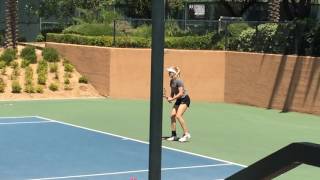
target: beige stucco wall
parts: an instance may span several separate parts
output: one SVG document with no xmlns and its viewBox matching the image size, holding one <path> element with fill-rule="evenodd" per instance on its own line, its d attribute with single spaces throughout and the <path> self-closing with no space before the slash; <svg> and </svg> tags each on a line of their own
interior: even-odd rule
<svg viewBox="0 0 320 180">
<path fill-rule="evenodd" d="M 172 66 L 179 66 L 182 70 L 182 77 L 188 90 L 192 100 L 200 101 L 237 103 L 257 106 L 260 107 L 281 109 L 320 114 L 320 58 L 275 55 L 256 53 L 229 52 L 221 51 L 177 50 L 165 49 L 164 60 L 165 67 Z M 47 43 L 47 47 L 51 47 L 55 48 L 64 56 L 74 64 L 79 72 L 87 76 L 91 82 L 102 95 L 109 96 L 114 98 L 133 99 L 148 99 L 150 95 L 150 83 L 151 49 L 112 48 L 98 47 L 51 43 Z M 169 89 L 168 75 L 164 71 L 164 88 Z"/>
<path fill-rule="evenodd" d="M 185 82 L 185 85 L 192 99 L 197 100 L 201 100 L 215 102 L 223 102 L 224 98 L 224 73 L 225 54 L 224 52 L 202 51 L 198 53 L 195 53 L 191 51 L 179 50 L 165 50 L 165 60 L 164 65 L 165 67 L 174 66 L 179 66 L 182 70 L 182 78 Z M 148 99 L 150 96 L 151 49 L 119 49 L 115 48 L 111 51 L 110 86 L 110 96 L 116 98 L 129 98 Z M 166 88 L 169 94 L 169 81 L 168 74 L 164 71 L 164 88 Z M 203 83 L 204 81 L 208 81 L 208 83 Z"/>
<path fill-rule="evenodd" d="M 291 56 L 286 56 L 266 54 L 252 53 L 227 52 L 226 65 L 226 75 L 225 102 L 238 103 L 252 105 L 261 107 L 281 109 L 282 110 L 290 110 L 309 113 L 320 114 L 320 59 L 318 58 Z"/>
<path fill-rule="evenodd" d="M 67 44 L 55 43 L 46 43 L 46 47 L 51 47 L 57 49 L 61 55 L 71 62 L 81 74 L 85 75 L 89 79 L 91 84 L 95 87 L 100 94 L 104 96 L 108 96 L 110 91 L 109 87 L 110 87 L 109 83 L 110 79 L 109 77 L 110 73 L 110 62 L 111 50 L 108 48 L 99 47 L 91 46 L 87 46 Z"/>
</svg>

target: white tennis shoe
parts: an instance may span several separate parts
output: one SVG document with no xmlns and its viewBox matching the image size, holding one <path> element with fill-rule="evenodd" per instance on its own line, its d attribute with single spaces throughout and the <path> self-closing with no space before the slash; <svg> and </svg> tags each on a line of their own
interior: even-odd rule
<svg viewBox="0 0 320 180">
<path fill-rule="evenodd" d="M 178 141 L 180 139 L 176 136 L 172 136 L 166 139 L 168 141 Z"/>
<path fill-rule="evenodd" d="M 180 138 L 179 141 L 180 142 L 186 142 L 190 140 L 191 138 L 191 137 L 190 133 L 187 133 L 183 135 L 184 136 Z"/>
</svg>

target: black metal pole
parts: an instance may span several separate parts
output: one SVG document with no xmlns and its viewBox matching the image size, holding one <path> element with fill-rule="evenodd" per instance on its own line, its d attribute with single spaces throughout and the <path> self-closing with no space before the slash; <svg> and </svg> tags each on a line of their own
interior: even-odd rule
<svg viewBox="0 0 320 180">
<path fill-rule="evenodd" d="M 113 46 L 115 46 L 116 40 L 116 20 L 113 20 Z"/>
<path fill-rule="evenodd" d="M 150 127 L 149 162 L 149 180 L 161 180 L 161 163 L 162 127 L 162 122 L 163 94 L 162 95 L 163 87 L 163 76 L 164 54 L 164 22 L 165 8 L 165 4 L 164 0 L 152 0 L 152 37 L 151 68 L 151 91 L 150 114 Z"/>
</svg>

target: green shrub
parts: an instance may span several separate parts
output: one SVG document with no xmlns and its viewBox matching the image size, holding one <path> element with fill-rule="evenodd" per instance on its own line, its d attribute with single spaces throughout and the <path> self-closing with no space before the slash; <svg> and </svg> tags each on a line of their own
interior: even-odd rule
<svg viewBox="0 0 320 180">
<path fill-rule="evenodd" d="M 39 74 L 43 73 L 41 74 L 47 74 L 48 72 L 48 63 L 46 61 L 42 60 L 43 61 L 39 61 L 37 69 L 37 73 Z"/>
<path fill-rule="evenodd" d="M 21 87 L 20 83 L 17 81 L 13 81 L 12 84 L 12 93 L 21 93 L 22 88 Z"/>
<path fill-rule="evenodd" d="M 252 28 L 247 24 L 242 22 L 232 23 L 227 26 L 226 33 L 215 33 L 212 37 L 204 36 L 190 35 L 191 30 L 183 31 L 176 22 L 172 21 L 166 22 L 166 37 L 165 47 L 169 48 L 188 49 L 223 49 L 239 51 L 274 53 L 293 54 L 297 53 L 300 55 L 311 55 L 320 56 L 320 25 L 314 21 L 316 20 L 306 19 L 299 19 L 286 23 L 281 23 L 277 24 L 271 23 L 261 24 Z M 123 29 L 117 34 L 115 47 L 150 47 L 151 43 L 151 26 L 145 25 L 132 29 L 129 24 L 129 30 Z M 68 34 L 48 34 L 49 41 L 76 44 L 103 46 L 113 46 L 113 36 L 88 36 Z M 121 34 L 122 30 L 127 32 Z M 119 25 L 117 23 L 117 31 Z M 192 32 L 195 33 L 194 28 Z"/>
<path fill-rule="evenodd" d="M 255 40 L 256 51 L 263 52 L 272 52 L 273 39 L 277 31 L 278 25 L 279 24 L 273 23 L 269 23 L 265 24 L 262 24 L 258 26 L 258 32 L 256 37 Z"/>
<path fill-rule="evenodd" d="M 48 63 L 46 61 L 42 60 L 43 61 L 39 61 L 37 70 L 38 76 L 38 84 L 45 85 L 47 80 L 48 68 Z"/>
<path fill-rule="evenodd" d="M 271 49 L 270 53 L 281 53 L 286 54 L 291 53 L 295 53 L 295 48 L 294 44 L 295 39 L 293 36 L 294 32 L 290 24 L 279 24 L 276 30 L 276 32 L 272 38 Z"/>
<path fill-rule="evenodd" d="M 74 66 L 71 64 L 65 64 L 64 67 L 64 71 L 67 72 L 72 73 L 74 70 Z"/>
<path fill-rule="evenodd" d="M 10 64 L 10 62 L 16 59 L 16 57 L 17 51 L 14 49 L 9 48 L 5 50 L 4 51 L 0 57 L 0 61 L 3 61 L 7 63 L 5 64 Z"/>
<path fill-rule="evenodd" d="M 246 23 L 242 22 L 239 23 L 233 23 L 229 25 L 228 25 L 227 29 L 230 35 L 232 36 L 236 36 L 236 37 L 240 35 L 242 32 L 243 31 L 251 27 Z"/>
<path fill-rule="evenodd" d="M 5 92 L 6 84 L 3 79 L 4 78 L 0 78 L 0 93 L 4 93 Z"/>
<path fill-rule="evenodd" d="M 16 69 L 19 67 L 19 63 L 16 61 L 12 61 L 10 64 L 11 68 Z"/>
<path fill-rule="evenodd" d="M 28 46 L 26 46 L 21 50 L 20 57 L 24 58 L 26 56 L 30 54 L 36 53 L 35 52 L 35 48 L 32 46 L 26 45 Z"/>
<path fill-rule="evenodd" d="M 27 67 L 25 70 L 25 84 L 32 84 L 33 78 L 33 69 L 31 67 Z"/>
<path fill-rule="evenodd" d="M 6 67 L 6 62 L 4 61 L 0 61 L 0 69 L 4 69 L 2 68 Z"/>
<path fill-rule="evenodd" d="M 135 48 L 146 48 L 151 46 L 151 40 L 146 38 L 137 37 L 121 36 L 119 37 L 117 37 L 115 45 L 117 46 L 115 47 L 120 47 L 124 48 L 128 47 Z"/>
<path fill-rule="evenodd" d="M 50 73 L 54 73 L 58 72 L 58 64 L 56 63 L 51 64 L 49 65 Z"/>
<path fill-rule="evenodd" d="M 22 59 L 29 61 L 31 63 L 35 63 L 37 62 L 37 58 L 35 48 L 31 46 L 27 46 L 22 50 L 20 55 Z"/>
<path fill-rule="evenodd" d="M 291 45 L 286 43 L 290 42 L 288 34 L 289 32 L 287 28 L 287 26 L 284 26 L 280 24 L 272 23 L 267 23 L 265 24 L 261 24 L 257 26 L 257 29 L 249 28 L 241 32 L 240 36 L 237 39 L 239 45 L 237 49 L 237 50 L 244 51 L 254 52 L 275 53 L 283 53 L 287 47 Z"/>
<path fill-rule="evenodd" d="M 45 85 L 47 80 L 47 76 L 44 74 L 38 74 L 38 84 Z"/>
<path fill-rule="evenodd" d="M 25 81 L 25 85 L 31 85 L 33 80 L 32 78 L 26 78 Z"/>
<path fill-rule="evenodd" d="M 45 60 L 49 62 L 59 62 L 60 58 L 59 60 L 59 55 L 57 51 L 55 49 L 51 48 L 44 48 L 42 52 L 42 55 L 44 59 Z"/>
<path fill-rule="evenodd" d="M 33 69 L 31 67 L 27 67 L 25 70 L 25 77 L 28 78 L 33 78 Z"/>
<path fill-rule="evenodd" d="M 37 71 L 38 73 L 42 71 L 46 72 L 47 74 L 48 67 L 48 63 L 46 61 L 42 60 L 40 62 L 39 60 Z"/>
<path fill-rule="evenodd" d="M 33 85 L 31 84 L 26 84 L 24 92 L 25 91 L 27 93 L 35 93 L 35 89 Z"/>
<path fill-rule="evenodd" d="M 116 31 L 117 35 L 121 35 L 120 36 L 132 34 L 134 31 L 134 30 L 131 25 L 128 21 L 117 21 L 116 24 Z"/>
<path fill-rule="evenodd" d="M 59 87 L 58 84 L 54 83 L 51 83 L 49 87 L 50 90 L 53 91 L 58 91 Z"/>
<path fill-rule="evenodd" d="M 43 93 L 44 91 L 42 86 L 38 85 L 35 87 L 35 91 L 38 93 Z"/>
<path fill-rule="evenodd" d="M 254 44 L 255 42 L 253 40 L 256 34 L 256 30 L 252 28 L 247 28 L 249 29 L 243 30 L 238 39 L 239 42 L 241 42 L 239 45 L 239 50 L 242 51 L 247 51 L 251 52 L 254 51 Z"/>
<path fill-rule="evenodd" d="M 48 33 L 47 36 L 48 41 L 62 43 L 78 44 L 83 45 L 103 46 L 107 46 L 108 47 L 112 46 L 113 42 L 113 37 L 111 36 L 106 37 L 104 36 L 96 36 L 98 37 L 92 36 L 85 36 L 70 34 L 54 34 Z"/>
<path fill-rule="evenodd" d="M 30 64 L 31 63 L 27 60 L 23 59 L 21 62 L 21 66 L 19 67 L 23 68 L 28 67 Z"/>
<path fill-rule="evenodd" d="M 86 45 L 103 46 L 112 46 L 113 42 L 113 36 L 99 36 L 95 37 L 75 35 L 69 34 L 48 34 L 48 39 L 53 42 L 66 43 Z M 211 39 L 212 34 L 208 34 L 203 36 L 196 36 L 174 37 L 168 37 L 166 40 L 166 48 L 192 49 L 212 49 L 212 43 Z M 151 47 L 151 38 L 147 38 L 130 36 L 117 36 L 115 46 L 118 47 L 131 48 L 129 47 L 136 48 L 146 48 Z"/>
<path fill-rule="evenodd" d="M 165 43 L 166 48 L 189 49 L 212 49 L 213 45 L 212 36 L 214 34 L 210 33 L 202 36 L 195 36 L 173 37 L 167 37 Z M 76 35 L 66 34 L 63 35 L 59 34 L 48 34 L 48 38 L 51 41 L 56 42 L 87 45 L 102 46 L 112 46 L 113 41 L 113 37 L 104 37 L 106 36 L 93 37 Z M 147 48 L 151 46 L 151 39 L 147 38 L 130 36 L 117 36 L 115 46 L 118 47 L 131 48 L 129 47 L 138 48 Z"/>
<path fill-rule="evenodd" d="M 112 35 L 113 33 L 113 28 L 110 26 L 106 24 L 95 24 L 83 23 L 85 24 L 75 25 L 71 26 L 67 28 L 63 31 L 63 33 L 68 34 L 76 34 L 90 36 L 95 36 Z"/>
<path fill-rule="evenodd" d="M 140 26 L 133 31 L 132 36 L 143 37 L 147 38 L 151 38 L 152 33 L 152 29 L 151 25 L 143 24 L 145 25 Z"/>
<path fill-rule="evenodd" d="M 186 31 L 181 29 L 178 24 L 177 21 L 173 20 L 168 20 L 167 22 L 166 20 L 165 27 L 165 33 L 166 37 L 178 37 L 187 36 L 191 36 L 190 32 L 187 29 Z"/>
<path fill-rule="evenodd" d="M 36 36 L 36 42 L 44 42 L 45 41 L 45 37 L 41 34 L 40 34 Z"/>
<path fill-rule="evenodd" d="M 81 83 L 88 84 L 88 78 L 84 76 L 82 76 L 80 77 L 78 82 Z"/>
<path fill-rule="evenodd" d="M 228 32 L 228 36 L 226 40 L 224 36 L 221 40 L 220 43 L 221 45 L 222 43 L 227 45 L 227 49 L 230 50 L 238 50 L 241 42 L 240 43 L 239 38 L 241 34 L 241 33 L 247 29 L 251 28 L 250 27 L 247 23 L 239 22 L 241 23 L 237 22 L 239 23 L 233 23 L 229 25 L 228 26 L 227 28 Z M 218 42 L 217 45 L 219 44 Z"/>
<path fill-rule="evenodd" d="M 307 56 L 313 55 L 314 56 L 319 56 L 319 51 L 317 51 L 317 46 L 319 46 L 319 36 L 319 24 L 317 20 L 311 18 L 307 18 L 303 19 L 295 19 L 295 20 L 288 23 L 287 27 L 281 29 L 289 30 L 289 32 L 284 31 L 285 36 L 283 37 L 289 37 L 284 41 L 288 45 L 292 45 L 286 47 L 286 54 L 288 54 L 288 52 L 300 55 Z M 287 50 L 291 47 L 295 47 L 289 50 Z M 281 41 L 279 42 L 283 42 L 283 40 Z M 295 39 L 291 38 L 294 37 Z M 297 46 L 293 46 L 296 45 L 297 43 Z"/>
<path fill-rule="evenodd" d="M 90 36 L 84 36 L 68 34 L 49 34 L 47 35 L 48 41 L 54 42 L 65 43 L 75 44 L 86 45 L 100 46 L 104 46 L 108 47 L 112 46 L 113 42 L 113 37 L 111 36 L 106 37 L 104 36 L 96 36 L 98 37 Z"/>
<path fill-rule="evenodd" d="M 310 49 L 312 54 L 312 55 L 319 56 L 320 56 L 320 26 L 318 23 L 307 35 L 306 41 L 307 40 L 311 45 Z"/>
<path fill-rule="evenodd" d="M 166 38 L 165 43 L 166 41 L 166 47 L 168 48 L 187 49 L 212 49 L 212 34 L 208 34 L 204 36 L 195 36 L 177 37 L 170 37 Z"/>
<path fill-rule="evenodd" d="M 67 78 L 65 78 L 64 83 L 65 84 L 70 84 L 70 80 Z"/>
</svg>

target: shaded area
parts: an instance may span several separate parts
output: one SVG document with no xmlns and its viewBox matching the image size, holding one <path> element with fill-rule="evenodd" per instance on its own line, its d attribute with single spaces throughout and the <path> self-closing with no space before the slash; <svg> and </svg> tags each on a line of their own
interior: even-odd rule
<svg viewBox="0 0 320 180">
<path fill-rule="evenodd" d="M 288 112 L 290 109 L 292 105 L 297 88 L 301 75 L 303 64 L 303 59 L 302 61 L 301 57 L 297 57 L 294 67 L 293 73 L 292 74 L 289 86 L 286 96 L 284 104 L 282 111 L 284 112 Z"/>
<path fill-rule="evenodd" d="M 314 166 L 320 167 L 320 156 L 318 156 L 320 152 L 320 145 L 312 143 L 293 143 L 289 145 L 270 155 L 255 163 L 235 174 L 225 179 L 228 180 L 233 180 L 256 179 L 262 179 L 267 180 L 272 179 L 302 164 L 306 164 Z"/>
<path fill-rule="evenodd" d="M 281 79 L 283 78 L 284 73 L 287 61 L 287 56 L 282 56 L 281 61 L 280 59 L 280 64 L 279 64 L 276 76 L 272 90 L 271 97 L 270 95 L 269 102 L 267 108 L 270 109 L 272 108 L 273 102 L 275 98 L 275 96 L 279 89 L 281 83 Z"/>
</svg>

